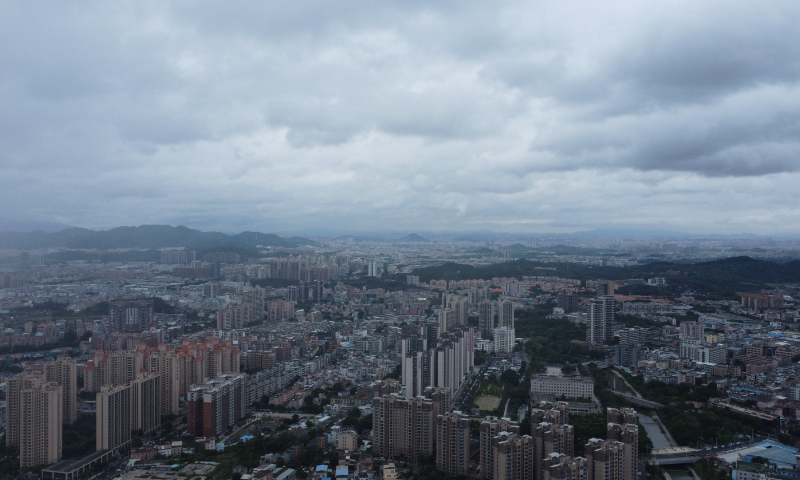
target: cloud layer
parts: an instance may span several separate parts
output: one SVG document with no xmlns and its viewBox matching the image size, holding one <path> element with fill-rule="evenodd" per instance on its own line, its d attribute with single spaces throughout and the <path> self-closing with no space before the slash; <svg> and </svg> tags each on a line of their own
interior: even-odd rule
<svg viewBox="0 0 800 480">
<path fill-rule="evenodd" d="M 170 223 L 225 230 L 378 229 L 565 231 L 610 225 L 655 226 L 710 233 L 799 231 L 800 119 L 800 5 L 796 2 L 505 2 L 236 2 L 5 3 L 0 9 L 0 222 L 49 222 L 99 228 L 147 223 Z"/>
</svg>

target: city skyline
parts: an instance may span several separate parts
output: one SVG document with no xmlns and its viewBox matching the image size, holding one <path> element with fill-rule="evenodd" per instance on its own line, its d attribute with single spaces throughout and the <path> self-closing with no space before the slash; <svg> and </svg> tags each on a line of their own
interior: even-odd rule
<svg viewBox="0 0 800 480">
<path fill-rule="evenodd" d="M 795 186 L 800 178 L 797 120 L 800 116 L 800 6 L 790 3 L 675 2 L 654 7 L 622 0 L 610 3 L 528 4 L 349 2 L 328 5 L 294 2 L 290 5 L 205 3 L 83 4 L 6 4 L 0 7 L 2 54 L 0 125 L 0 231 L 73 226 L 104 230 L 120 225 L 183 224 L 204 230 L 285 232 L 339 230 L 572 232 L 600 228 L 651 228 L 701 234 L 797 234 L 800 216 Z"/>
</svg>

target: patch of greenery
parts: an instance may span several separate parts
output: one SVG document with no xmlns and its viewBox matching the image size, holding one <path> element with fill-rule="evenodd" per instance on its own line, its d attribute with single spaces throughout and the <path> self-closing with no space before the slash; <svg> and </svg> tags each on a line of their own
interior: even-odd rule
<svg viewBox="0 0 800 480">
<path fill-rule="evenodd" d="M 546 363 L 576 363 L 582 360 L 603 358 L 605 355 L 603 351 L 590 350 L 583 345 L 586 338 L 585 327 L 575 325 L 567 320 L 546 318 L 551 309 L 545 306 L 538 306 L 533 309 L 516 311 L 515 327 L 517 336 L 522 338 L 529 337 L 526 347 L 532 358 L 532 363 L 537 364 L 536 371 L 541 371 Z M 573 343 L 572 340 L 579 340 L 581 344 Z"/>
<path fill-rule="evenodd" d="M 664 425 L 679 445 L 697 447 L 740 441 L 740 436 L 753 430 L 760 432 L 764 427 L 760 419 L 723 409 L 696 410 L 691 402 L 707 403 L 710 398 L 724 396 L 713 382 L 707 385 L 669 384 L 655 380 L 645 383 L 642 376 L 633 376 L 625 372 L 620 372 L 639 393 L 646 398 L 666 405 L 657 411 Z"/>
<path fill-rule="evenodd" d="M 596 279 L 623 280 L 634 278 L 650 278 L 661 275 L 667 278 L 667 286 L 658 289 L 659 295 L 676 297 L 688 289 L 711 299 L 735 299 L 740 291 L 757 291 L 770 285 L 796 281 L 800 276 L 800 261 L 794 260 L 783 264 L 746 257 L 732 257 L 700 263 L 681 263 L 657 261 L 649 264 L 624 267 L 603 267 L 569 263 L 554 263 L 525 260 L 518 260 L 481 267 L 450 263 L 415 270 L 414 275 L 420 275 L 420 281 L 427 282 L 433 279 L 456 280 L 502 277 L 515 277 L 543 275 L 543 271 L 536 267 L 555 268 L 555 272 L 547 271 L 551 274 L 582 280 Z M 679 271 L 680 275 L 667 275 L 667 271 Z"/>
<path fill-rule="evenodd" d="M 63 458 L 79 458 L 94 452 L 96 448 L 96 418 L 94 414 L 80 414 L 75 422 L 72 425 L 66 424 L 62 426 L 62 452 Z"/>
<path fill-rule="evenodd" d="M 628 402 L 614 393 L 612 387 L 607 378 L 604 371 L 599 368 L 595 363 L 590 363 L 588 366 L 589 373 L 594 380 L 595 384 L 594 390 L 596 396 L 604 408 L 621 408 L 630 406 L 629 402 Z"/>
<path fill-rule="evenodd" d="M 607 419 L 605 413 L 594 413 L 596 414 L 574 415 L 570 415 L 569 422 L 574 428 L 574 444 L 576 456 L 585 456 L 585 445 L 590 438 L 596 438 L 605 439 L 607 436 Z"/>
<path fill-rule="evenodd" d="M 704 457 L 697 462 L 692 467 L 701 480 L 731 480 L 732 478 L 730 474 L 728 474 L 726 470 L 718 469 L 713 460 Z"/>
</svg>

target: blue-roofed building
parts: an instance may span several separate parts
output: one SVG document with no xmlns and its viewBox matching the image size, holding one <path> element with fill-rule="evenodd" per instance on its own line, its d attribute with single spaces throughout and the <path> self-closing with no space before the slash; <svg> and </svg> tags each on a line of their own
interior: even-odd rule
<svg viewBox="0 0 800 480">
<path fill-rule="evenodd" d="M 749 461 L 756 457 L 761 457 L 768 460 L 772 463 L 779 465 L 790 466 L 795 466 L 797 461 L 796 456 L 798 452 L 796 448 L 776 442 L 767 441 L 760 444 L 757 446 L 764 447 L 760 450 L 747 453 L 746 460 Z"/>
<path fill-rule="evenodd" d="M 313 478 L 317 480 L 323 480 L 327 479 L 330 480 L 331 475 L 330 470 L 328 465 L 323 464 L 321 465 L 317 465 L 315 469 L 315 474 L 314 472 Z"/>
</svg>

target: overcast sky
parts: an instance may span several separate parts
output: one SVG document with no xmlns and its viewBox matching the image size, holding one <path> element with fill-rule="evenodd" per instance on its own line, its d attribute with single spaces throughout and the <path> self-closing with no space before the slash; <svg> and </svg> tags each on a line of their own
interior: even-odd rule
<svg viewBox="0 0 800 480">
<path fill-rule="evenodd" d="M 800 232 L 800 2 L 674 1 L 454 2 L 298 0 L 286 2 L 0 2 L 0 225 L 62 224 L 93 228 L 160 223 L 231 232 L 252 229 L 268 232 L 335 229 L 362 230 L 487 230 L 533 232 L 573 231 L 601 227 L 653 227 L 700 233 L 757 233 Z"/>
</svg>

